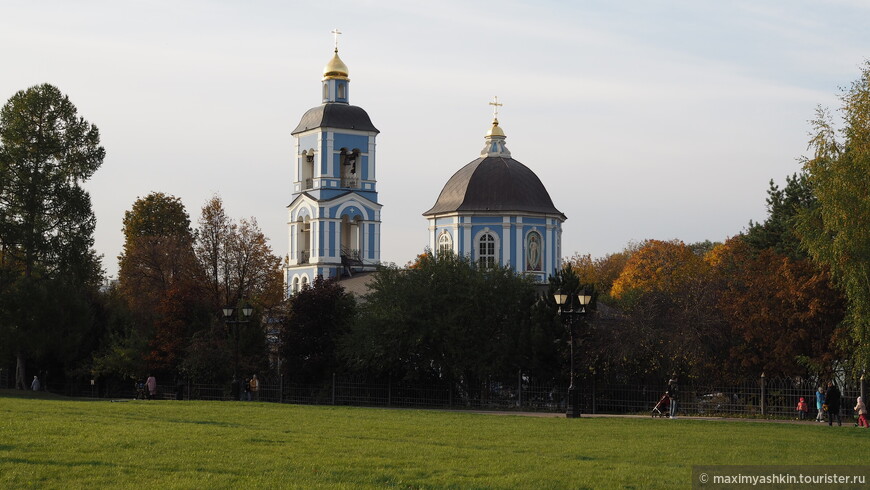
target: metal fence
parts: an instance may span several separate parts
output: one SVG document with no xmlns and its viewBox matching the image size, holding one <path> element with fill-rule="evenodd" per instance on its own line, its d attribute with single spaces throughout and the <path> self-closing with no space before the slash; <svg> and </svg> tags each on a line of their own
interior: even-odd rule
<svg viewBox="0 0 870 490">
<path fill-rule="evenodd" d="M 445 384 L 421 384 L 390 380 L 373 380 L 362 377 L 334 375 L 331 380 L 320 384 L 302 384 L 280 377 L 261 379 L 258 393 L 251 397 L 263 402 L 303 404 L 390 407 L 471 409 L 552 412 L 565 412 L 567 386 L 536 382 L 521 376 L 512 384 L 486 382 L 471 392 Z M 796 418 L 798 399 L 804 397 L 809 407 L 809 419 L 816 416 L 815 394 L 819 381 L 785 378 L 756 378 L 737 385 L 719 386 L 688 383 L 682 385 L 678 399 L 678 413 L 682 415 Z M 581 412 L 586 413 L 615 414 L 649 414 L 664 392 L 665 386 L 614 384 L 588 379 L 579 384 Z M 230 384 L 207 384 L 189 381 L 176 385 L 158 385 L 158 399 L 203 400 L 218 400 L 225 401 L 245 399 L 244 391 Z M 109 387 L 86 383 L 69 383 L 61 390 L 47 389 L 70 396 L 114 398 L 135 398 L 137 393 L 134 385 Z M 859 382 L 841 383 L 843 416 L 849 417 L 862 388 Z"/>
</svg>

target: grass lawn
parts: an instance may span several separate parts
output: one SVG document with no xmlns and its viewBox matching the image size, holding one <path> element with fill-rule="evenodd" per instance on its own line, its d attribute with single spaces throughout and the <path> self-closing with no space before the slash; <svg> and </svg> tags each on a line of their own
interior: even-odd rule
<svg viewBox="0 0 870 490">
<path fill-rule="evenodd" d="M 690 487 L 692 464 L 863 464 L 870 430 L 853 429 L 851 420 L 841 428 L 814 423 L 794 424 L 689 420 L 601 418 L 570 419 L 487 415 L 454 412 L 284 405 L 266 403 L 86 400 L 15 397 L 9 391 L 0 394 L 0 488 L 47 487 L 273 488 L 278 487 L 319 488 L 652 488 Z"/>
</svg>

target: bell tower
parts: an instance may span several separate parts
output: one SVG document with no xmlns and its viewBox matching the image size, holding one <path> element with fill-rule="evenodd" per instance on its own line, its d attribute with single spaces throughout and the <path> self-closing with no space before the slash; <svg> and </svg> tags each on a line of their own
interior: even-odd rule
<svg viewBox="0 0 870 490">
<path fill-rule="evenodd" d="M 337 28 L 333 33 L 336 39 L 333 56 L 324 68 L 321 86 L 322 104 L 307 111 L 292 133 L 295 143 L 291 200 L 288 209 L 289 249 L 284 265 L 285 287 L 289 296 L 319 276 L 326 278 L 351 276 L 357 272 L 373 270 L 380 261 L 380 209 L 377 193 L 375 140 L 378 133 L 365 110 L 349 103 L 349 70 L 338 54 L 338 32 Z"/>
</svg>

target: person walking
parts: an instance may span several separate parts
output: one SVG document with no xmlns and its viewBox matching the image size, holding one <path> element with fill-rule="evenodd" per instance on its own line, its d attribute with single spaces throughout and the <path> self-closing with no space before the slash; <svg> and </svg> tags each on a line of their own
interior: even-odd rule
<svg viewBox="0 0 870 490">
<path fill-rule="evenodd" d="M 145 384 L 148 395 L 148 399 L 154 399 L 157 394 L 157 384 L 156 379 L 153 375 L 149 374 Z"/>
<path fill-rule="evenodd" d="M 817 411 L 818 411 L 816 419 L 819 422 L 824 423 L 824 415 L 825 395 L 823 387 L 819 386 L 816 393 L 816 399 Z"/>
<path fill-rule="evenodd" d="M 250 394 L 254 401 L 258 401 L 259 382 L 256 374 L 254 374 L 251 379 L 250 384 Z"/>
<path fill-rule="evenodd" d="M 857 403 L 854 409 L 858 416 L 858 421 L 856 425 L 860 427 L 869 428 L 867 417 L 867 409 L 862 397 L 858 396 L 857 399 Z"/>
<path fill-rule="evenodd" d="M 678 392 L 678 379 L 676 373 L 674 373 L 671 378 L 668 382 L 668 393 L 670 397 L 670 419 L 676 419 L 677 408 Z"/>
<path fill-rule="evenodd" d="M 841 400 L 841 395 L 839 390 L 833 381 L 829 381 L 827 390 L 825 394 L 825 402 L 828 408 L 828 419 L 829 425 L 831 427 L 835 416 L 839 426 L 842 426 L 840 414 Z"/>
<path fill-rule="evenodd" d="M 251 382 L 250 378 L 245 378 L 242 384 L 243 391 L 241 401 L 251 401 L 251 391 L 250 393 L 251 386 Z"/>
<path fill-rule="evenodd" d="M 34 376 L 31 385 L 31 389 L 34 391 L 40 391 L 41 387 L 40 381 L 39 380 L 37 376 Z"/>
</svg>

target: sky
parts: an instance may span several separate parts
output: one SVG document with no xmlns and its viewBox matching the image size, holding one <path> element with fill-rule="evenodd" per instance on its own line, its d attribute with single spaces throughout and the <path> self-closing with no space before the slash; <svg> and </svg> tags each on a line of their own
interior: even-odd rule
<svg viewBox="0 0 870 490">
<path fill-rule="evenodd" d="M 807 155 L 809 124 L 818 106 L 837 108 L 841 91 L 860 75 L 860 66 L 870 55 L 870 3 L 863 0 L 717 1 L 458 1 L 372 0 L 316 2 L 276 1 L 60 1 L 0 0 L 0 103 L 27 87 L 50 82 L 71 98 L 81 116 L 98 127 L 107 158 L 87 184 L 97 221 L 95 245 L 108 276 L 117 275 L 117 257 L 123 246 L 122 219 L 136 199 L 158 191 L 181 198 L 195 226 L 204 203 L 217 193 L 233 219 L 255 217 L 279 257 L 287 254 L 287 206 L 291 200 L 293 130 L 306 110 L 320 104 L 321 71 L 333 54 L 333 29 L 340 29 L 339 52 L 350 71 L 350 103 L 366 109 L 377 129 L 378 192 L 382 210 L 381 261 L 405 265 L 428 245 L 427 223 L 421 214 L 432 206 L 450 176 L 478 156 L 493 115 L 489 101 L 499 96 L 499 120 L 513 158 L 531 168 L 543 182 L 555 204 L 568 218 L 563 227 L 562 253 L 602 257 L 643 240 L 722 241 L 743 231 L 751 220 L 764 221 L 767 184 L 800 171 L 799 157 Z"/>
</svg>

